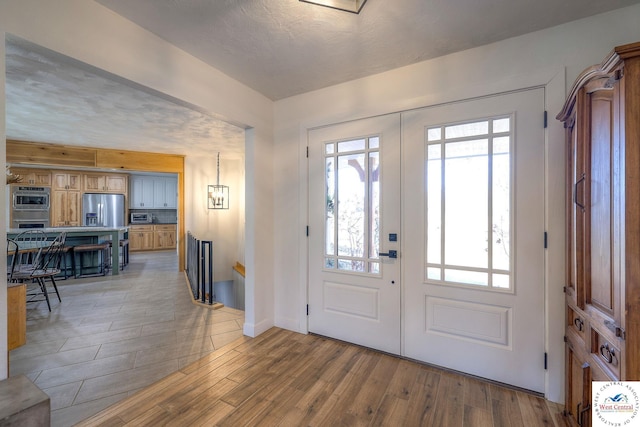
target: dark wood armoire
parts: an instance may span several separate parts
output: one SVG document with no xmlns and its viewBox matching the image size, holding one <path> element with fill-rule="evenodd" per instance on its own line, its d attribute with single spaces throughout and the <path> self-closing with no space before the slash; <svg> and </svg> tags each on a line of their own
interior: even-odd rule
<svg viewBox="0 0 640 427">
<path fill-rule="evenodd" d="M 565 124 L 567 156 L 567 191 L 566 312 L 565 336 L 566 348 L 566 415 L 578 425 L 591 426 L 591 381 L 640 380 L 640 42 L 616 47 L 601 64 L 589 68 L 580 75 L 572 87 L 563 109 L 556 118 Z"/>
</svg>

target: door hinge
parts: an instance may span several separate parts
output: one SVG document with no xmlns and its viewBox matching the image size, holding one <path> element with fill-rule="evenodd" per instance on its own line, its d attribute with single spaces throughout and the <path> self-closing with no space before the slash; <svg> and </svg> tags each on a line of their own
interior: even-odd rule
<svg viewBox="0 0 640 427">
<path fill-rule="evenodd" d="M 543 118 L 544 128 L 547 128 L 548 124 L 548 114 L 546 110 L 544 112 Z"/>
<path fill-rule="evenodd" d="M 306 157 L 309 158 L 309 148 L 307 145 L 306 150 Z"/>
<path fill-rule="evenodd" d="M 568 341 L 568 340 L 567 336 L 564 336 L 564 342 L 567 343 Z"/>
<path fill-rule="evenodd" d="M 616 336 L 621 338 L 622 340 L 626 340 L 626 331 L 622 328 L 618 327 L 615 332 Z"/>
<path fill-rule="evenodd" d="M 567 294 L 565 293 L 567 293 L 567 288 L 565 285 L 563 288 L 563 293 Z"/>
<path fill-rule="evenodd" d="M 548 234 L 545 230 L 544 235 L 544 249 L 547 249 L 548 247 Z"/>
<path fill-rule="evenodd" d="M 307 303 L 306 308 L 307 317 L 309 314 L 309 306 Z"/>
<path fill-rule="evenodd" d="M 309 234 L 309 227 L 307 224 L 306 229 L 306 235 L 308 238 Z"/>
<path fill-rule="evenodd" d="M 545 352 L 544 355 L 544 369 L 547 370 L 548 368 L 548 353 Z"/>
</svg>

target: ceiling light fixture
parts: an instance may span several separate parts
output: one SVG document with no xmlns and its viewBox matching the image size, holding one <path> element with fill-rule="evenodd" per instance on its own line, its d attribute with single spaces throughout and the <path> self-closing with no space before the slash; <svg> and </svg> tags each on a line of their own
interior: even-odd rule
<svg viewBox="0 0 640 427">
<path fill-rule="evenodd" d="M 217 176 L 216 185 L 208 185 L 208 209 L 229 209 L 229 187 L 224 185 L 220 185 L 220 153 L 218 153 L 217 158 Z"/>
<path fill-rule="evenodd" d="M 331 8 L 335 9 L 349 12 L 359 14 L 362 8 L 367 0 L 298 0 L 303 2 Z"/>
</svg>

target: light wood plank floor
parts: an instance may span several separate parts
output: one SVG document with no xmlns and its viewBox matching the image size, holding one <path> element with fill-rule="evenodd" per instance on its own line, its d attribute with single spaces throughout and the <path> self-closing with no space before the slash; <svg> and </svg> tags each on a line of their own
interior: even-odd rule
<svg viewBox="0 0 640 427">
<path fill-rule="evenodd" d="M 251 426 L 472 426 L 565 426 L 560 406 L 533 395 L 492 384 L 323 337 L 299 334 L 276 328 L 272 328 L 255 339 L 241 338 L 191 364 L 79 424 L 83 426 L 158 426 L 162 425 Z"/>
</svg>

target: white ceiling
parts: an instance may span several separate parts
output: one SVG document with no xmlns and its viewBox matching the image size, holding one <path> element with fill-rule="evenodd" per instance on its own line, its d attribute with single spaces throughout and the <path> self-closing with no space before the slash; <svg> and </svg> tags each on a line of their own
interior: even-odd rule
<svg viewBox="0 0 640 427">
<path fill-rule="evenodd" d="M 11 139 L 81 146 L 101 146 L 117 149 L 189 155 L 211 156 L 220 151 L 223 158 L 242 158 L 244 151 L 244 130 L 215 118 L 213 114 L 201 111 L 193 106 L 112 75 L 61 55 L 10 36 L 6 44 L 6 135 Z"/>
<path fill-rule="evenodd" d="M 108 8 L 272 99 L 276 100 L 418 62 L 542 29 L 639 2 L 639 0 L 368 0 L 359 15 L 293 0 L 95 0 Z"/>
<path fill-rule="evenodd" d="M 268 97 L 276 100 L 537 30 L 640 2 L 633 0 L 369 0 L 359 15 L 289 0 L 95 0 L 103 5 Z M 212 154 L 220 150 L 222 156 L 241 157 L 244 149 L 244 131 L 216 118 L 215 112 L 208 112 L 16 38 L 9 37 L 7 43 L 6 122 L 8 139 L 96 146 L 184 154 Z"/>
</svg>

